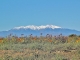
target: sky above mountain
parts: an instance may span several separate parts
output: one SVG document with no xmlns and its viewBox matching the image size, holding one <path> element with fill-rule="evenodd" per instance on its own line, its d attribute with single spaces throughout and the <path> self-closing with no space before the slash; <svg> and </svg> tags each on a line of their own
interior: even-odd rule
<svg viewBox="0 0 80 60">
<path fill-rule="evenodd" d="M 48 24 L 60 26 L 60 27 L 65 28 L 73 29 L 78 30 L 80 31 L 80 27 L 79 29 L 80 23 L 80 0 L 0 0 L 0 31 L 7 30 L 8 30 L 15 27 L 20 26 L 35 25 L 39 26 L 42 25 L 48 25 Z"/>
</svg>

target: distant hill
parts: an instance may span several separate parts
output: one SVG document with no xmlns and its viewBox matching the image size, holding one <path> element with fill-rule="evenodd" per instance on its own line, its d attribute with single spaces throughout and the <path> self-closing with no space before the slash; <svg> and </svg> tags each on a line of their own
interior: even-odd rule
<svg viewBox="0 0 80 60">
<path fill-rule="evenodd" d="M 24 26 L 16 27 L 7 31 L 2 31 L 0 32 L 0 36 L 4 37 L 9 35 L 10 34 L 16 35 L 15 34 L 18 36 L 21 36 L 21 34 L 25 34 L 23 35 L 28 36 L 31 34 L 34 36 L 40 36 L 41 32 L 44 37 L 46 34 L 58 35 L 61 34 L 67 36 L 71 34 L 73 34 L 80 35 L 80 31 L 69 29 L 62 28 L 58 26 L 50 25 L 42 26 L 44 25 L 40 26 L 28 25 L 30 26 Z"/>
</svg>

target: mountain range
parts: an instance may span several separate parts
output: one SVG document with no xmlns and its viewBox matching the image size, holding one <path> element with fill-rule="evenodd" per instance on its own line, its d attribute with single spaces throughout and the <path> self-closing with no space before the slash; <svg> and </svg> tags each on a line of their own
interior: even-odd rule
<svg viewBox="0 0 80 60">
<path fill-rule="evenodd" d="M 73 34 L 80 35 L 80 31 L 74 30 L 72 29 L 62 28 L 58 26 L 52 25 L 47 25 L 43 26 L 45 25 L 38 26 L 32 25 L 28 25 L 30 26 L 22 26 L 13 28 L 7 31 L 0 31 L 0 35 L 1 37 L 5 37 L 9 35 L 10 34 L 14 35 L 21 36 L 21 34 L 25 34 L 23 35 L 28 36 L 31 34 L 34 36 L 40 36 L 41 32 L 44 37 L 46 34 L 58 35 L 61 34 L 67 36 L 71 34 Z"/>
</svg>

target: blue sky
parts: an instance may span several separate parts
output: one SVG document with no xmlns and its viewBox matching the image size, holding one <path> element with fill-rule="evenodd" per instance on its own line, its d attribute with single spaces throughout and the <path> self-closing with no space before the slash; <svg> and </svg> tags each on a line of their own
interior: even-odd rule
<svg viewBox="0 0 80 60">
<path fill-rule="evenodd" d="M 7 30 L 8 30 L 14 27 L 20 26 L 35 25 L 44 25 L 51 24 L 59 26 L 65 28 L 73 29 L 78 30 L 80 30 L 80 0 L 0 0 L 0 31 Z"/>
</svg>

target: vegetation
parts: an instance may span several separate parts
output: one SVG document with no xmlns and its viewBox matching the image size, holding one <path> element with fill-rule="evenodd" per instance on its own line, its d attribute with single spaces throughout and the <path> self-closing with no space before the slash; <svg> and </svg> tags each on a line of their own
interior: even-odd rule
<svg viewBox="0 0 80 60">
<path fill-rule="evenodd" d="M 33 36 L 32 34 L 29 36 L 24 36 L 24 34 L 21 34 L 21 37 L 14 36 L 10 34 L 9 36 L 5 37 L 0 37 L 0 60 L 80 60 L 80 36 L 78 36 L 74 34 L 72 34 L 68 36 L 64 36 L 61 34 L 57 36 L 53 36 L 49 34 L 45 35 L 47 36 L 42 36 L 42 32 L 40 37 L 36 36 Z"/>
</svg>

